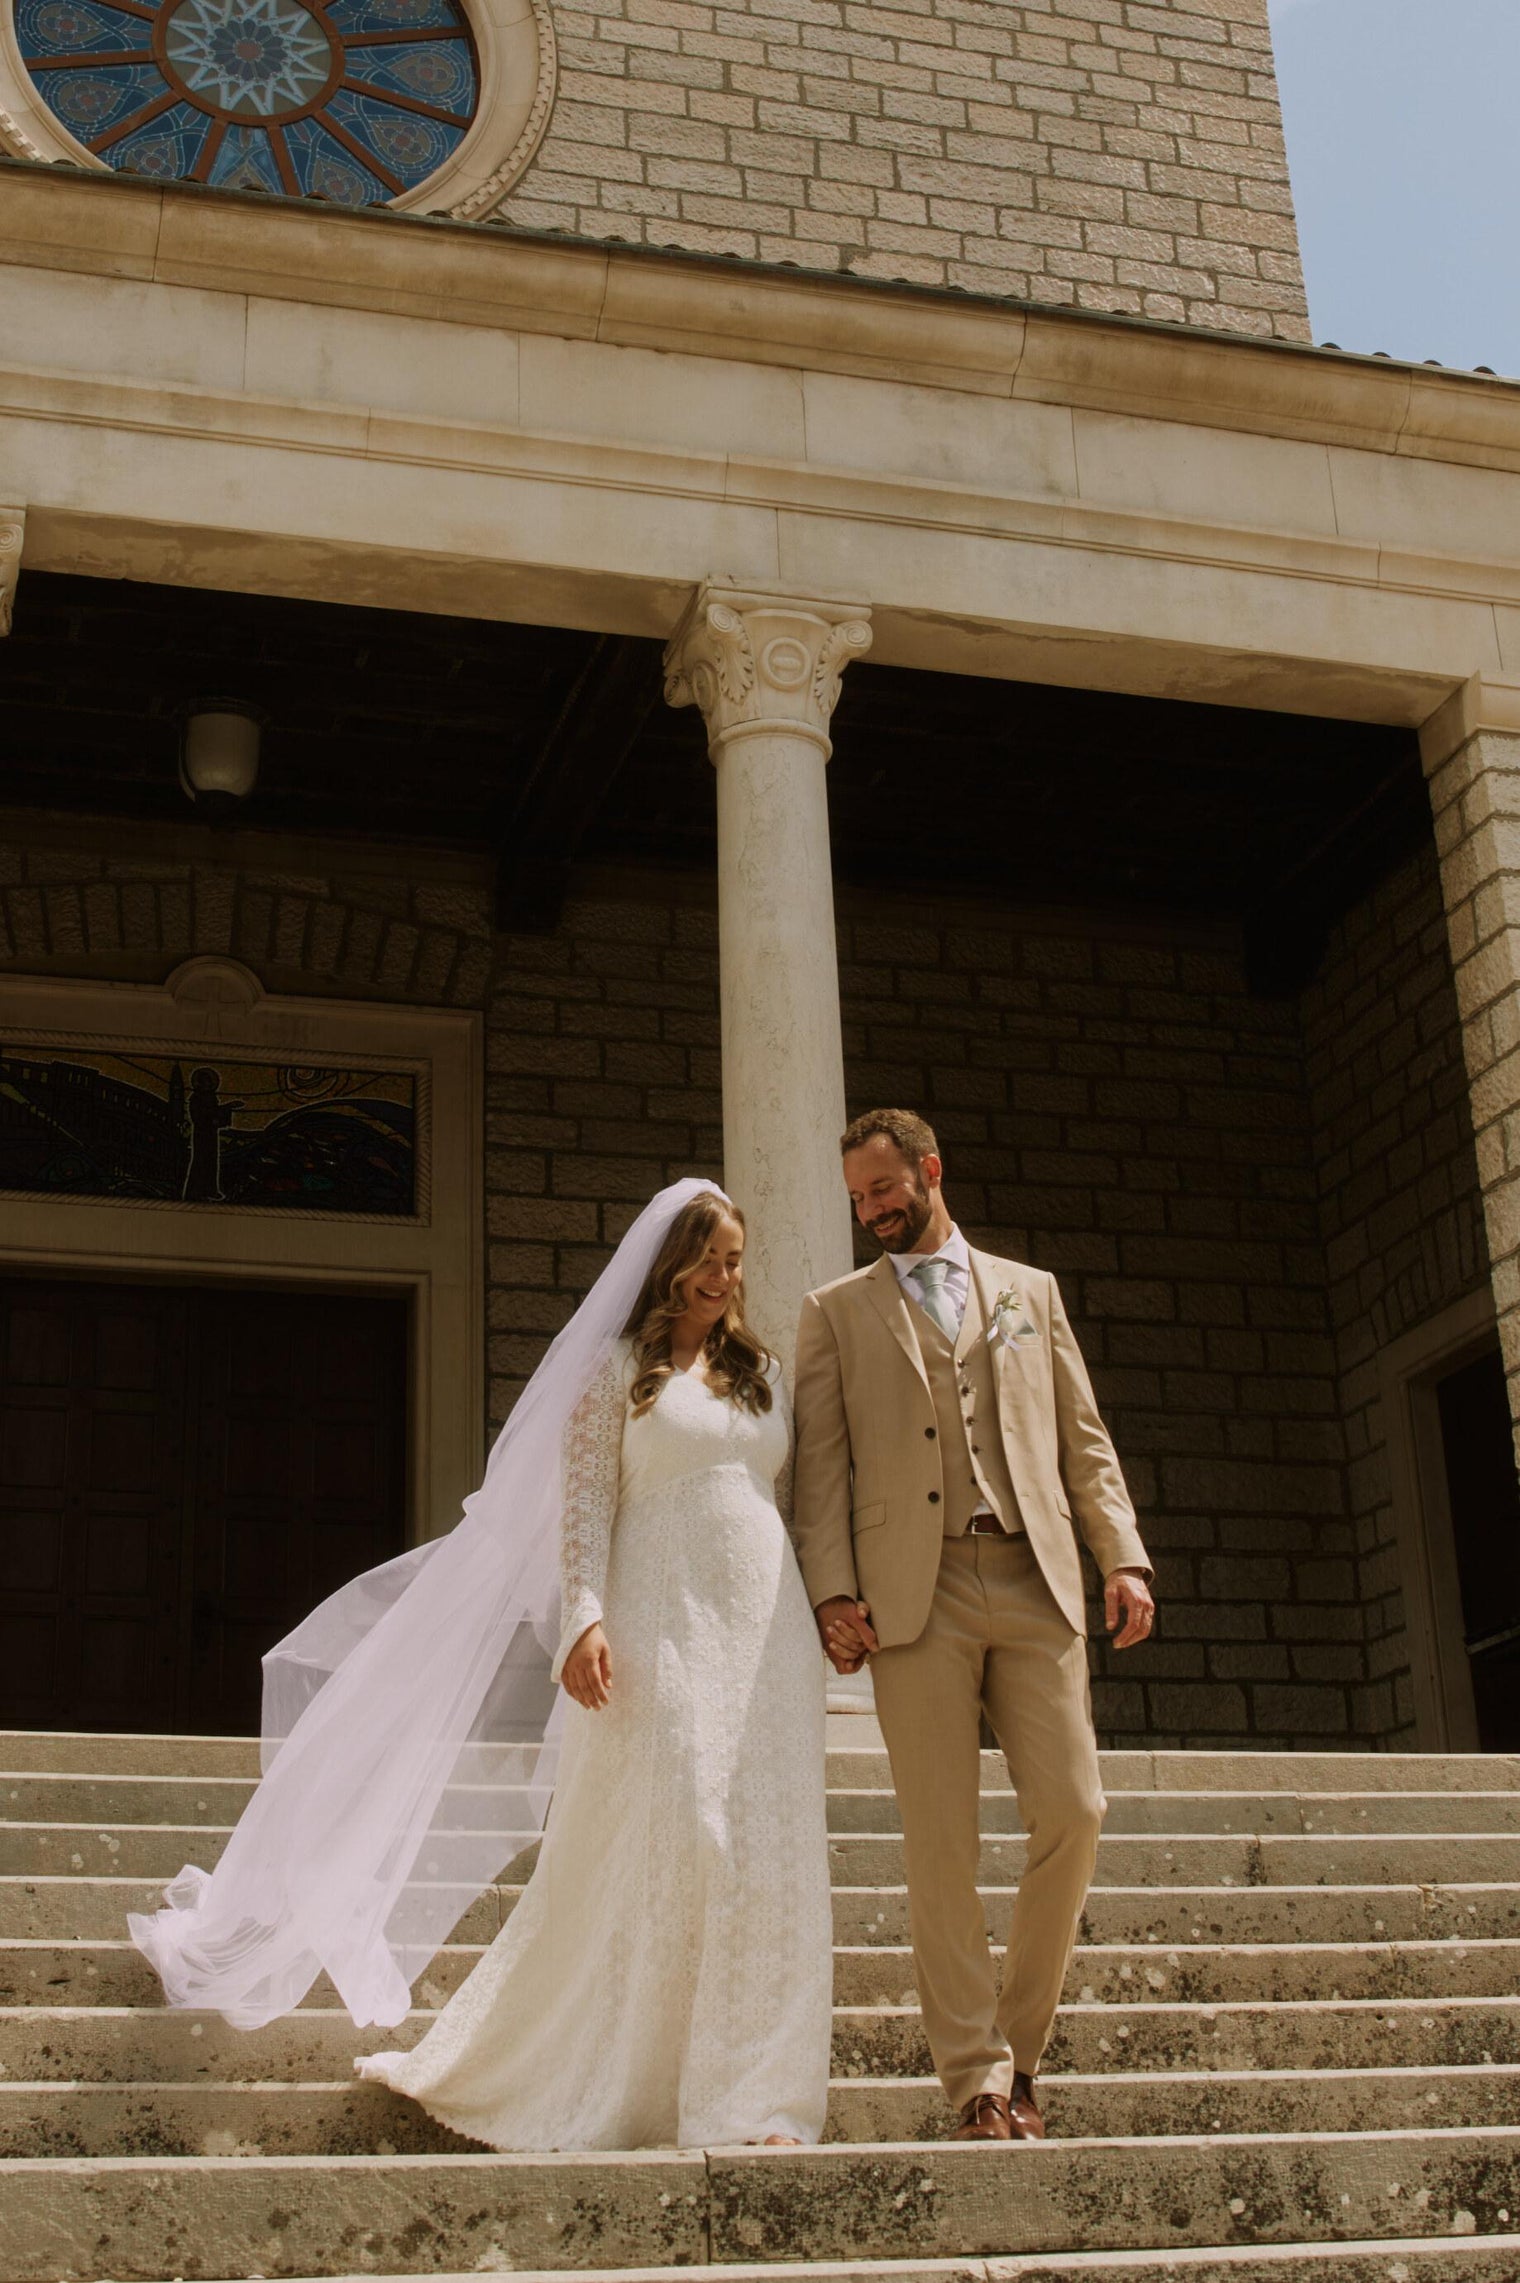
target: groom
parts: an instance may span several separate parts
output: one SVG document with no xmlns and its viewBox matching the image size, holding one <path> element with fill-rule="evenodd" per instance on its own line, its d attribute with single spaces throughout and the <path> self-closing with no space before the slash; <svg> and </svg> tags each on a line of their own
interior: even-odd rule
<svg viewBox="0 0 1520 2283">
<path fill-rule="evenodd" d="M 936 1136 L 917 1114 L 886 1108 L 858 1117 L 842 1137 L 843 1171 L 857 1218 L 884 1248 L 874 1266 L 808 1295 L 803 1306 L 796 1357 L 796 1544 L 827 1654 L 842 1673 L 871 1660 L 876 1702 L 901 1812 L 918 1991 L 936 2069 L 959 2119 L 955 2138 L 1004 2141 L 1044 2138 L 1034 2079 L 1053 2023 L 1092 1872 L 1104 1806 L 1089 1700 L 1079 1533 L 1105 1576 L 1106 1622 L 1121 1649 L 1148 1637 L 1154 1616 L 1149 1566 L 1127 1490 L 1052 1276 L 972 1250 L 948 1216 Z M 1028 1841 L 999 1997 L 978 1893 L 980 1720 L 984 1711 L 1006 1755 Z"/>
</svg>

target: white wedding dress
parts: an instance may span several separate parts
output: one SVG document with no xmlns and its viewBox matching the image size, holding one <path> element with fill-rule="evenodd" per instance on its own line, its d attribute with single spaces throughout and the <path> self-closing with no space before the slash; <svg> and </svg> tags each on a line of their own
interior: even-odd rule
<svg viewBox="0 0 1520 2283">
<path fill-rule="evenodd" d="M 590 1623 L 604 1621 L 612 1662 L 611 1704 L 597 1713 L 569 1704 L 559 1782 L 535 1872 L 504 1930 L 416 2048 L 360 2059 L 357 2070 L 413 2097 L 460 2134 L 508 2150 L 718 2146 L 783 2135 L 816 2142 L 826 2108 L 832 2001 L 832 1936 L 824 1800 L 824 1679 L 816 1632 L 781 1510 L 790 1506 L 791 1434 L 785 1392 L 773 1373 L 773 1409 L 760 1417 L 713 1393 L 699 1374 L 669 1378 L 651 1411 L 629 1419 L 630 1347 L 625 1342 L 576 1410 L 566 1440 L 560 1661 Z"/>
</svg>

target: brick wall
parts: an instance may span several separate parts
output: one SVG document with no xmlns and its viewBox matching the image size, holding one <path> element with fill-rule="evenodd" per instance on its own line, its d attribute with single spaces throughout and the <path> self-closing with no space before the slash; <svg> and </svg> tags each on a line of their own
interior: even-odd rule
<svg viewBox="0 0 1520 2283">
<path fill-rule="evenodd" d="M 29 845 L 21 840 L 0 845 L 0 965 L 31 973 L 81 974 L 128 980 L 161 980 L 183 958 L 214 954 L 237 958 L 254 970 L 269 991 L 330 991 L 333 995 L 470 1006 L 481 1004 L 491 960 L 490 899 L 482 887 L 444 880 L 412 882 L 393 873 L 351 873 L 304 861 L 300 869 L 256 857 L 241 866 L 188 854 L 109 854 L 102 848 Z"/>
<path fill-rule="evenodd" d="M 1412 1748 L 1413 1706 L 1378 1371 L 1380 1349 L 1486 1281 L 1489 1269 L 1461 1036 L 1434 847 L 1345 916 L 1303 1008 L 1331 1316 L 1348 1446 L 1347 1485 L 1367 1634 L 1368 1681 L 1355 1703 L 1356 1724 L 1363 1732 Z"/>
<path fill-rule="evenodd" d="M 1058 1273 L 1142 1515 L 1165 1607 L 1161 1639 L 1137 1657 L 1094 1652 L 1099 1725 L 1113 1739 L 1328 1747 L 1400 1734 L 1409 1707 L 1374 1380 L 1377 1345 L 1482 1280 L 1485 1269 L 1455 1013 L 1434 869 L 1427 858 L 1347 917 L 1302 1008 L 1248 995 L 1229 935 L 844 893 L 839 911 L 850 1107 L 890 1098 L 922 1105 L 941 1129 L 953 1207 L 973 1238 Z M 192 951 L 230 951 L 273 987 L 483 1005 L 486 1011 L 490 1406 L 494 1425 L 650 1190 L 681 1172 L 720 1170 L 721 1146 L 715 914 L 703 879 L 587 876 L 553 936 L 490 938 L 484 887 L 406 882 L 329 865 L 227 867 L 56 848 L 0 851 L 4 956 L 25 971 L 159 976 Z"/>
<path fill-rule="evenodd" d="M 529 226 L 755 258 L 1306 341 L 1309 331 L 1264 0 L 892 0 L 555 0 L 561 71 L 556 108 L 539 154 L 498 218 Z"/>
</svg>

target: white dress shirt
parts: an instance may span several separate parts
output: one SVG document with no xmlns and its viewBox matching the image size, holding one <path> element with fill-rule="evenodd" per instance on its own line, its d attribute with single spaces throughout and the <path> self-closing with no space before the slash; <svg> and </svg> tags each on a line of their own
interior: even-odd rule
<svg viewBox="0 0 1520 2283">
<path fill-rule="evenodd" d="M 933 1258 L 944 1260 L 949 1266 L 942 1290 L 959 1326 L 964 1318 L 970 1282 L 969 1246 L 959 1228 L 952 1226 L 950 1237 L 936 1253 L 928 1256 L 920 1253 L 892 1254 L 887 1256 L 907 1296 L 921 1307 L 925 1304 L 923 1288 L 912 1273 L 922 1260 Z"/>
</svg>

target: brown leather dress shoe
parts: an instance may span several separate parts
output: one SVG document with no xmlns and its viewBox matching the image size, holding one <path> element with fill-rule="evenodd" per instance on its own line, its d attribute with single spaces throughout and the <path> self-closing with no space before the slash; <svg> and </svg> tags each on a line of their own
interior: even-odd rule
<svg viewBox="0 0 1520 2283">
<path fill-rule="evenodd" d="M 950 2137 L 959 2141 L 1010 2141 L 1014 2136 L 1009 2104 L 1003 2096 L 990 2092 L 984 2092 L 966 2103 L 960 2113 L 958 2126 Z"/>
<path fill-rule="evenodd" d="M 1008 2106 L 1011 2138 L 1026 2140 L 1043 2140 L 1046 2136 L 1046 2125 L 1035 2098 L 1034 2080 L 1027 2072 L 1015 2072 Z"/>
</svg>

